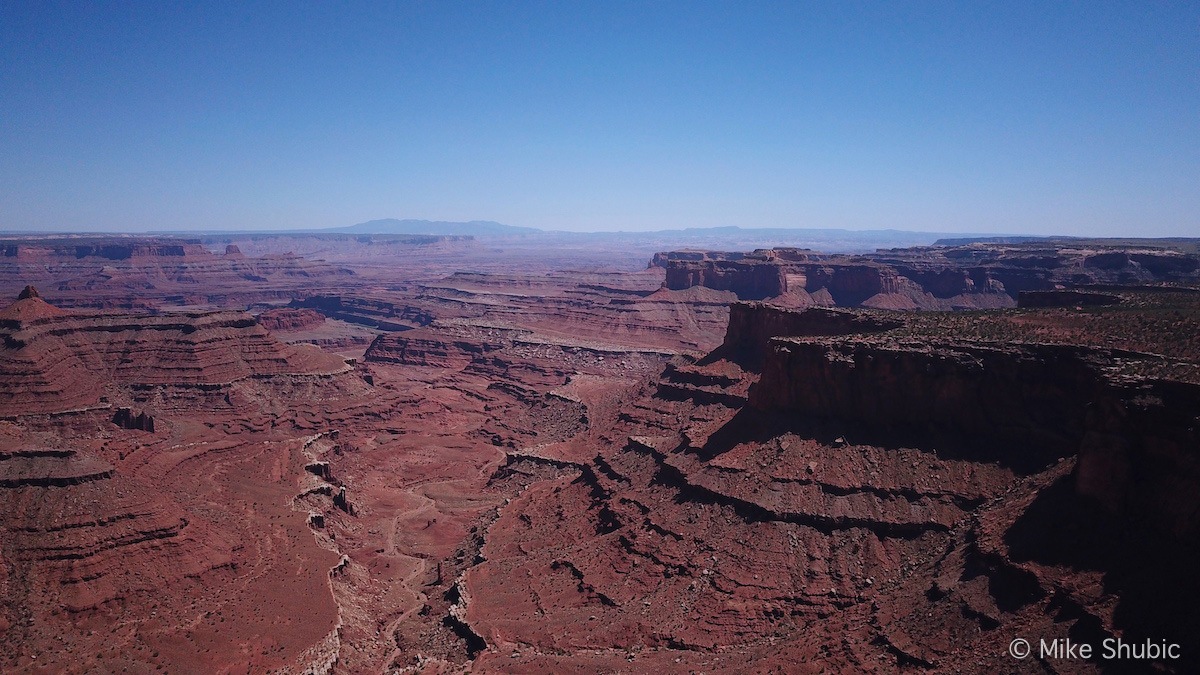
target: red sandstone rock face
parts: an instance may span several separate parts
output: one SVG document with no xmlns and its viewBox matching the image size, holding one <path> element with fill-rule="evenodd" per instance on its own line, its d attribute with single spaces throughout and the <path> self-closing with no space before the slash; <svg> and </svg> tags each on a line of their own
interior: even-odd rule
<svg viewBox="0 0 1200 675">
<path fill-rule="evenodd" d="M 902 323 L 897 318 L 882 316 L 877 317 L 839 310 L 816 308 L 803 312 L 799 312 L 763 303 L 749 303 L 739 302 L 731 305 L 729 324 L 723 345 L 714 355 L 741 363 L 749 362 L 757 367 L 764 357 L 770 338 L 780 336 L 850 335 L 876 333 L 899 327 Z"/>
<path fill-rule="evenodd" d="M 228 668 L 275 668 L 319 662 L 311 650 L 334 632 L 337 617 L 326 574 L 337 558 L 315 545 L 300 514 L 292 512 L 288 500 L 298 489 L 299 468 L 289 456 L 299 448 L 283 435 L 233 438 L 210 432 L 207 436 L 175 425 L 158 439 L 134 438 L 101 418 L 78 414 L 73 420 L 76 430 L 58 432 L 59 441 L 89 450 L 0 452 L 0 501 L 6 515 L 0 525 L 0 566 L 7 570 L 7 587 L 0 608 L 9 625 L 0 632 L 5 673 L 43 668 L 55 673 L 165 668 L 214 672 Z M 9 437 L 2 445 L 22 447 L 26 441 Z"/>
<path fill-rule="evenodd" d="M 325 323 L 325 316 L 314 310 L 308 309 L 281 308 L 264 311 L 256 317 L 260 325 L 270 331 L 277 332 L 284 332 L 301 330 Z"/>
<path fill-rule="evenodd" d="M 441 330 L 423 329 L 387 334 L 376 339 L 367 350 L 364 357 L 367 362 L 384 363 L 434 367 L 458 371 L 464 368 L 477 358 L 484 358 L 490 353 L 500 350 L 505 344 L 507 335 L 516 332 L 493 329 L 485 329 L 487 337 L 482 340 L 477 332 L 464 328 Z M 454 339 L 454 333 L 476 333 L 461 339 Z"/>
<path fill-rule="evenodd" d="M 670 261 L 691 261 L 695 262 L 704 261 L 733 261 L 743 259 L 747 254 L 740 252 L 700 251 L 671 251 L 655 253 L 650 262 L 650 267 L 668 268 Z"/>
<path fill-rule="evenodd" d="M 25 375 L 68 384 L 39 398 L 31 387 L 14 387 L 9 405 L 18 445 L 37 434 L 114 468 L 112 476 L 76 493 L 77 485 L 21 485 L 5 504 L 15 516 L 0 527 L 57 528 L 63 542 L 86 541 L 87 582 L 27 552 L 45 546 L 42 539 L 0 533 L 8 582 L 22 584 L 3 616 L 15 627 L 2 634 L 6 670 L 39 663 L 93 669 L 189 664 L 204 672 L 245 664 L 252 669 L 322 667 L 335 658 L 353 673 L 413 657 L 413 645 L 451 662 L 465 658 L 462 640 L 436 616 L 419 619 L 427 591 L 477 518 L 502 500 L 507 488 L 489 488 L 488 480 L 505 455 L 497 448 L 561 442 L 587 428 L 590 414 L 605 414 L 621 391 L 662 364 L 666 350 L 655 347 L 617 348 L 612 338 L 626 335 L 679 349 L 695 337 L 656 326 L 647 339 L 619 324 L 593 332 L 607 341 L 565 336 L 570 327 L 544 335 L 529 329 L 448 323 L 438 341 L 475 352 L 456 369 L 389 361 L 384 340 L 360 372 L 381 386 L 371 389 L 338 358 L 325 370 L 309 350 L 281 345 L 243 313 L 109 314 L 78 313 L 11 325 L 4 363 Z M 661 307 L 692 317 L 685 303 L 602 289 L 589 292 L 629 301 L 619 310 L 649 329 Z M 442 307 L 443 296 L 486 298 L 495 294 L 487 279 L 474 279 L 464 288 L 439 288 L 433 305 Z M 154 431 L 113 422 L 111 405 L 154 415 Z M 61 528 L 76 500 L 101 515 L 98 524 Z M 542 291 L 530 288 L 507 311 L 538 326 L 547 315 L 520 311 Z M 75 600 L 57 592 L 67 587 L 86 591 L 64 620 L 49 620 Z M 489 354 L 474 346 L 496 332 L 502 353 Z M 131 625 L 119 639 L 86 626 Z M 39 481 L 58 481 L 59 474 L 42 464 Z M 44 374 L 54 363 L 66 364 L 63 378 Z M 74 378 L 82 371 L 99 373 L 90 384 Z M 584 323 L 586 306 L 576 303 L 574 321 Z M 147 500 L 131 505 L 123 501 L 132 492 Z M 125 574 L 123 560 L 139 573 Z"/>
<path fill-rule="evenodd" d="M 300 307 L 320 314 L 349 322 L 389 331 L 401 331 L 428 324 L 433 320 L 433 316 L 422 309 L 388 300 L 363 297 L 357 295 L 345 297 L 338 295 L 312 295 L 298 302 Z"/>
<path fill-rule="evenodd" d="M 66 312 L 42 300 L 35 287 L 27 286 L 18 296 L 18 300 L 0 312 L 0 324 L 7 326 L 16 327 L 22 324 L 68 315 Z"/>
<path fill-rule="evenodd" d="M 695 286 L 703 286 L 718 290 L 733 291 L 740 299 L 757 300 L 782 295 L 788 291 L 784 268 L 771 262 L 749 260 L 745 261 L 705 260 L 697 263 L 689 260 L 685 263 L 677 259 L 668 262 L 665 287 L 671 290 L 681 290 Z"/>
</svg>

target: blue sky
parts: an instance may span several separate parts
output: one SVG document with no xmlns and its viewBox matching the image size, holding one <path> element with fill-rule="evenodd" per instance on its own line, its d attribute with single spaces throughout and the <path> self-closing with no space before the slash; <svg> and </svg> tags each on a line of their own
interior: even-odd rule
<svg viewBox="0 0 1200 675">
<path fill-rule="evenodd" d="M 8 3 L 0 4 L 0 229 L 113 230 L 331 227 L 387 217 L 453 220 L 486 219 L 551 230 L 635 230 L 714 226 L 888 228 L 935 231 L 1200 237 L 1200 3 L 1135 2 L 771 3 L 564 2 L 244 3 Z"/>
</svg>

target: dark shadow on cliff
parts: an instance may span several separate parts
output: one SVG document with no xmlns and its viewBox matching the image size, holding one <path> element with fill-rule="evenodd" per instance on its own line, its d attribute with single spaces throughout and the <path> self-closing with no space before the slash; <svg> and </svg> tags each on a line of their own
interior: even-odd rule
<svg viewBox="0 0 1200 675">
<path fill-rule="evenodd" d="M 724 425 L 710 436 L 697 453 L 703 459 L 712 459 L 742 443 L 751 442 L 762 443 L 787 433 L 835 446 L 867 445 L 892 450 L 907 448 L 928 452 L 941 459 L 991 463 L 1006 467 L 1021 475 L 1028 475 L 1042 471 L 1062 459 L 1075 454 L 1075 448 L 1064 445 L 1057 450 L 997 441 L 987 437 L 966 438 L 934 428 L 912 426 L 904 427 L 871 427 L 858 422 L 817 418 L 766 411 L 745 406 Z"/>
<path fill-rule="evenodd" d="M 1075 493 L 1073 476 L 1067 476 L 1043 490 L 1003 536 L 1013 561 L 1061 567 L 1069 571 L 1102 572 L 1104 591 L 1121 598 L 1114 612 L 1114 623 L 1126 643 L 1174 641 L 1182 646 L 1183 658 L 1170 664 L 1180 672 L 1200 672 L 1200 576 L 1196 573 L 1200 545 L 1195 541 L 1184 541 L 1149 524 L 1113 514 L 1093 500 Z M 1088 626 L 1085 618 L 1078 627 L 1087 634 L 1079 639 L 1103 639 L 1100 625 Z M 1056 619 L 1065 621 L 1084 615 L 1063 607 Z M 1116 664 L 1114 672 L 1128 672 L 1130 664 Z"/>
</svg>

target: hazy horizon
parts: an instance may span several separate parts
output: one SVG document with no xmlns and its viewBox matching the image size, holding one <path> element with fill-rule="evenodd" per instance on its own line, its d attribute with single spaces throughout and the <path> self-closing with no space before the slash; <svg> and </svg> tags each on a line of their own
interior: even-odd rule
<svg viewBox="0 0 1200 675">
<path fill-rule="evenodd" d="M 531 230 L 537 234 L 566 234 L 570 235 L 609 234 L 649 235 L 659 233 L 708 232 L 724 230 L 800 232 L 808 231 L 817 232 L 825 231 L 855 233 L 892 232 L 907 234 L 991 236 L 1071 236 L 1052 233 L 1047 235 L 1006 232 L 985 232 L 945 231 L 887 228 L 759 227 L 754 226 L 720 225 L 704 227 L 687 227 L 635 230 L 604 229 L 586 230 L 543 229 L 479 219 L 467 221 L 447 221 L 427 219 L 406 219 L 382 218 L 349 225 L 300 227 L 252 227 L 242 228 L 220 227 L 199 227 L 175 229 L 152 228 L 138 229 L 44 229 L 0 228 L 0 234 L 37 234 L 129 235 L 133 236 L 150 235 L 247 233 L 285 233 L 364 234 L 369 233 L 386 234 L 386 230 L 350 230 L 349 228 L 379 221 L 423 222 L 433 224 L 467 225 L 474 223 L 486 223 Z M 431 231 L 412 234 L 438 234 Z"/>
<path fill-rule="evenodd" d="M 757 3 L 747 7 L 706 4 L 418 4 L 329 6 L 57 6 L 17 2 L 0 7 L 0 219 L 0 231 L 117 232 L 305 230 L 340 227 L 388 217 L 460 222 L 480 219 L 550 231 L 633 232 L 715 227 L 880 230 L 936 233 L 1089 236 L 1186 236 L 1200 233 L 1200 71 L 1200 6 L 1193 3 L 975 6 L 950 3 L 858 6 Z"/>
</svg>

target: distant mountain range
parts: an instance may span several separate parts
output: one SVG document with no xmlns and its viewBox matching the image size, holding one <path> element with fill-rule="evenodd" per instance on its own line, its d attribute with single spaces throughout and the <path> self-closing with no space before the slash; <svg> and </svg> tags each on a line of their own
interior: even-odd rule
<svg viewBox="0 0 1200 675">
<path fill-rule="evenodd" d="M 228 241 L 239 236 L 255 239 L 277 237 L 299 237 L 332 238 L 370 236 L 389 238 L 400 236 L 446 236 L 487 238 L 504 240 L 506 246 L 635 246 L 652 252 L 679 248 L 738 251 L 783 246 L 811 248 L 828 252 L 869 252 L 882 248 L 895 248 L 985 240 L 1024 241 L 1038 238 L 1015 235 L 916 231 L 891 229 L 853 230 L 830 228 L 741 227 L 736 226 L 694 227 L 648 231 L 601 231 L 585 232 L 543 229 L 508 225 L 494 221 L 476 220 L 466 222 L 386 218 L 346 226 L 297 230 L 195 231 L 160 232 L 156 234 L 190 237 L 200 236 L 215 241 Z"/>
<path fill-rule="evenodd" d="M 551 230 L 507 225 L 493 221 L 469 221 L 465 222 L 386 218 L 369 221 L 349 226 L 312 230 L 308 232 L 371 234 L 481 235 L 485 236 L 532 235 L 630 237 L 657 237 L 668 236 L 690 238 L 694 237 L 753 236 L 802 236 L 822 238 L 834 237 L 867 240 L 897 238 L 930 241 L 950 234 L 889 229 L 863 230 L 850 230 L 831 228 L 746 228 L 735 226 L 697 227 L 644 231 L 606 231 L 586 232 Z M 985 238 L 996 235 L 978 235 Z M 1037 237 L 1020 237 L 1025 240 Z"/>
<path fill-rule="evenodd" d="M 507 235 L 540 234 L 544 231 L 535 228 L 512 226 L 492 221 L 478 221 L 460 222 L 389 218 L 374 220 L 350 226 L 315 230 L 319 232 L 339 232 L 369 234 L 417 234 L 440 235 Z"/>
</svg>

